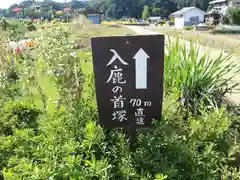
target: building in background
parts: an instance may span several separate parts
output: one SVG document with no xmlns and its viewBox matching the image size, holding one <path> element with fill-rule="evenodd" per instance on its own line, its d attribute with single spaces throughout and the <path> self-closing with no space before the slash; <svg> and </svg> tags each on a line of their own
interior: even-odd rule
<svg viewBox="0 0 240 180">
<path fill-rule="evenodd" d="M 88 20 L 89 20 L 94 24 L 100 24 L 101 22 L 101 16 L 102 18 L 101 14 L 87 14 L 87 16 Z"/>
<path fill-rule="evenodd" d="M 94 24 L 100 24 L 103 18 L 102 17 L 102 13 L 91 7 L 86 7 L 85 9 L 84 7 L 83 13 L 88 19 L 89 20 Z"/>
<path fill-rule="evenodd" d="M 212 24 L 215 25 L 219 24 L 222 19 L 227 13 L 229 8 L 234 7 L 240 6 L 240 0 L 215 0 L 210 2 L 209 3 L 209 9 L 210 9 L 207 13 L 206 19 L 207 19 L 208 24 Z"/>
<path fill-rule="evenodd" d="M 183 29 L 185 25 L 186 26 L 190 26 L 197 25 L 203 22 L 204 22 L 204 17 L 206 13 L 206 12 L 198 8 L 194 7 L 186 7 L 182 9 L 171 14 L 170 17 L 174 17 L 174 27 L 177 28 Z"/>
</svg>

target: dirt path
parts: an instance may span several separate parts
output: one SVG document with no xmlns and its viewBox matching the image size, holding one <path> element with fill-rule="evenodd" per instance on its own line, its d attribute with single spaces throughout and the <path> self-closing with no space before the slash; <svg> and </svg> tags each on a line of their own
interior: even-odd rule
<svg viewBox="0 0 240 180">
<path fill-rule="evenodd" d="M 146 35 L 153 34 L 161 34 L 159 33 L 154 31 L 149 28 L 142 27 L 138 26 L 125 26 L 132 30 L 137 34 L 142 34 Z M 240 89 L 240 85 L 238 88 L 237 86 L 235 91 L 234 89 L 234 92 L 230 94 L 227 94 L 227 98 L 236 106 L 240 106 L 240 91 L 236 89 Z M 207 51 L 210 55 L 213 58 L 217 58 L 222 52 L 224 56 L 228 55 L 228 54 L 221 51 L 217 49 L 205 47 L 200 45 L 200 47 L 199 45 L 201 51 Z M 239 82 L 240 84 L 240 73 L 234 80 L 235 82 Z M 240 64 L 240 60 L 239 57 L 235 56 L 231 57 L 239 61 Z M 182 43 L 189 44 L 189 42 L 184 40 L 181 40 Z M 166 40 L 168 39 L 167 37 Z"/>
</svg>

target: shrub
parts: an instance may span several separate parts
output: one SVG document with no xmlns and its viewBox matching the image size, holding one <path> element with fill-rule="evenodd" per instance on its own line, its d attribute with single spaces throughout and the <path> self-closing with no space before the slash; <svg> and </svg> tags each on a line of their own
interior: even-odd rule
<svg viewBox="0 0 240 180">
<path fill-rule="evenodd" d="M 19 102 L 15 103 L 5 104 L 5 107 L 3 113 L 2 111 L 2 116 L 3 114 L 4 118 L 0 119 L 1 128 L 0 132 L 6 135 L 12 134 L 12 133 L 16 127 L 16 129 L 29 128 L 37 128 L 37 119 L 38 117 L 41 113 L 41 111 L 37 109 L 36 108 L 32 103 L 17 103 Z"/>
<path fill-rule="evenodd" d="M 9 24 L 7 20 L 5 19 L 1 19 L 0 24 L 0 25 L 3 30 L 7 30 L 8 27 L 9 29 Z"/>
<path fill-rule="evenodd" d="M 174 17 L 171 17 L 168 22 L 169 27 L 170 26 L 173 26 L 174 24 Z"/>
<path fill-rule="evenodd" d="M 27 27 L 28 31 L 36 31 L 37 29 L 35 25 L 34 26 L 33 22 L 29 22 L 28 24 L 27 22 Z"/>
<path fill-rule="evenodd" d="M 81 62 L 78 56 L 74 57 L 71 55 L 74 47 L 74 45 L 70 43 L 69 36 L 72 29 L 57 27 L 55 28 L 51 28 L 46 30 L 46 35 L 39 40 L 40 47 L 40 52 L 43 63 L 47 64 L 48 71 L 52 71 L 53 79 L 54 81 L 60 96 L 60 102 L 65 105 L 71 105 L 77 102 L 77 99 L 81 99 L 83 87 L 84 77 L 81 66 Z M 51 49 L 51 51 L 48 50 Z"/>
<path fill-rule="evenodd" d="M 184 26 L 184 30 L 193 30 L 194 28 L 194 26 Z"/>
<path fill-rule="evenodd" d="M 239 135 L 238 130 L 231 127 L 236 118 L 231 114 L 227 113 L 225 108 L 206 110 L 200 106 L 200 111 L 203 111 L 203 116 L 189 117 L 187 123 L 183 119 L 182 115 L 178 113 L 176 106 L 180 103 L 175 101 L 178 93 L 174 92 L 165 96 L 163 112 L 164 116 L 161 122 L 156 121 L 154 126 L 151 129 L 138 131 L 136 146 L 134 151 L 129 145 L 125 133 L 121 130 L 105 130 L 97 125 L 97 112 L 96 107 L 92 106 L 93 101 L 92 94 L 85 98 L 70 111 L 61 111 L 52 116 L 42 117 L 38 126 L 39 131 L 36 135 L 29 129 L 14 130 L 13 135 L 6 137 L 1 136 L 0 147 L 5 156 L 0 156 L 5 161 L 0 161 L 0 165 L 4 163 L 3 174 L 5 179 L 44 179 L 48 178 L 57 179 L 147 179 L 158 179 L 156 178 L 173 180 L 177 179 L 181 180 L 192 179 L 207 179 L 216 180 L 223 176 L 237 180 L 240 172 L 234 171 L 234 166 L 229 163 L 231 159 L 231 154 L 238 151 Z"/>
<path fill-rule="evenodd" d="M 8 101 L 9 99 L 13 99 L 21 94 L 20 91 L 20 81 L 19 83 L 20 77 L 20 72 L 19 74 L 18 69 L 15 65 L 14 67 L 14 62 L 16 59 L 17 58 L 12 55 L 8 55 L 4 47 L 2 43 L 0 49 L 1 58 L 0 73 L 0 92 L 1 96 L 0 100 L 0 108 L 2 104 L 1 103 L 3 101 Z"/>
</svg>

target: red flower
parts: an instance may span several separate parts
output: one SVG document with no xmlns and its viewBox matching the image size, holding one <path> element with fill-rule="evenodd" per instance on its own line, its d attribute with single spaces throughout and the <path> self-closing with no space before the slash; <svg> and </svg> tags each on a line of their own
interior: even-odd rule
<svg viewBox="0 0 240 180">
<path fill-rule="evenodd" d="M 18 54 L 21 52 L 20 48 L 18 46 L 15 50 L 15 53 Z"/>
<path fill-rule="evenodd" d="M 11 11 L 16 12 L 17 12 L 17 13 L 23 10 L 21 9 L 23 8 L 15 8 Z"/>
</svg>

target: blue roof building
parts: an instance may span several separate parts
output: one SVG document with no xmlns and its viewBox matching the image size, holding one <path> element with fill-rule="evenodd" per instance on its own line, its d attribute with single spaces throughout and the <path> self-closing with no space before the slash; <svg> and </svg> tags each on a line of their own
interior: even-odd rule
<svg viewBox="0 0 240 180">
<path fill-rule="evenodd" d="M 87 16 L 88 20 L 89 20 L 94 24 L 100 24 L 101 22 L 101 15 L 99 14 L 87 14 Z"/>
</svg>

